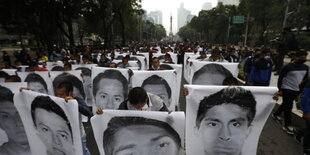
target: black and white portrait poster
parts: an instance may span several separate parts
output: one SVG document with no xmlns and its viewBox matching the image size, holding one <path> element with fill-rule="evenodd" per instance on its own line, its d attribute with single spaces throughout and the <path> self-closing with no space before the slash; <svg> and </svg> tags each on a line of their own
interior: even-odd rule
<svg viewBox="0 0 310 155">
<path fill-rule="evenodd" d="M 173 97 L 177 96 L 173 93 L 179 93 L 179 91 L 174 91 L 172 90 L 177 90 L 177 76 L 175 70 L 165 70 L 161 71 L 134 71 L 134 73 L 132 77 L 132 87 L 142 87 L 149 93 L 159 96 L 164 102 L 169 110 L 175 110 L 175 106 L 178 105 L 176 98 Z"/>
<path fill-rule="evenodd" d="M 231 76 L 236 77 L 238 76 L 239 69 L 238 68 L 238 63 L 220 63 L 208 62 L 204 61 L 192 60 L 191 62 L 189 74 L 190 78 L 190 84 L 199 85 L 222 85 L 224 79 Z"/>
<path fill-rule="evenodd" d="M 137 70 L 147 70 L 147 60 L 145 56 L 143 55 L 131 55 L 130 58 L 131 60 L 135 60 L 139 62 L 137 62 L 139 66 L 138 65 L 139 69 Z"/>
<path fill-rule="evenodd" d="M 83 84 L 85 95 L 85 99 L 86 103 L 89 107 L 93 105 L 94 101 L 92 93 L 92 81 L 91 77 L 92 71 L 92 67 L 94 67 L 97 65 L 95 64 L 84 64 L 80 65 L 72 65 L 72 70 L 81 70 L 82 74 Z"/>
<path fill-rule="evenodd" d="M 222 154 L 247 155 L 255 155 L 257 151 L 258 140 L 265 123 L 276 102 L 273 98 L 274 93 L 276 93 L 278 89 L 275 87 L 246 87 L 210 86 L 184 85 L 189 90 L 189 94 L 186 98 L 186 153 L 192 155 Z"/>
<path fill-rule="evenodd" d="M 164 60 L 164 56 L 167 54 L 165 53 L 155 53 L 154 52 L 153 57 L 156 57 L 160 59 L 160 62 L 163 62 Z M 170 53 L 171 58 L 174 63 L 177 63 L 177 54 L 176 53 L 168 52 L 169 55 Z"/>
<path fill-rule="evenodd" d="M 185 117 L 184 112 L 173 112 L 169 114 L 165 112 L 137 111 L 129 111 L 105 110 L 103 114 L 92 117 L 91 122 L 97 145 L 101 155 L 125 154 L 158 155 L 182 155 L 184 152 L 184 132 Z"/>
<path fill-rule="evenodd" d="M 176 104 L 180 103 L 179 102 L 180 93 L 181 87 L 182 74 L 183 66 L 180 64 L 171 64 L 163 63 L 159 66 L 162 68 L 168 69 L 171 70 L 175 69 L 174 70 L 176 71 L 177 75 L 176 84 L 175 88 L 177 89 L 173 90 L 177 92 L 172 94 L 176 96 L 172 97 L 176 100 Z M 178 106 L 177 104 L 176 106 Z"/>
<path fill-rule="evenodd" d="M 64 99 L 35 92 L 25 90 L 21 92 L 14 95 L 14 102 L 19 113 L 20 113 L 26 132 L 27 136 L 29 140 L 30 147 L 32 154 L 49 155 L 59 154 L 68 155 L 82 155 L 82 149 L 80 128 L 79 124 L 78 115 L 78 103 L 74 100 L 70 100 L 66 102 Z"/>
<path fill-rule="evenodd" d="M 21 87 L 26 87 L 28 83 L 20 82 L 11 82 L 9 83 L 0 83 L 0 154 L 8 155 L 18 155 L 20 154 L 31 155 L 31 153 L 28 141 L 24 127 L 22 123 L 21 118 L 15 106 L 15 104 L 13 100 L 14 95 L 18 92 Z"/>
<path fill-rule="evenodd" d="M 199 54 L 191 53 L 185 53 L 184 58 L 184 70 L 183 74 L 184 78 L 187 83 L 190 83 L 190 78 L 191 72 L 190 67 L 191 69 L 190 63 L 192 60 L 196 60 L 196 57 L 197 59 L 200 55 Z"/>
<path fill-rule="evenodd" d="M 138 52 L 137 54 L 145 57 L 146 59 L 146 66 L 145 70 L 147 70 L 149 67 L 150 58 L 149 57 L 149 53 L 147 52 Z"/>
<path fill-rule="evenodd" d="M 52 83 L 52 87 L 53 91 L 51 94 L 55 94 L 55 91 L 59 84 L 63 82 L 68 82 L 72 83 L 73 87 L 73 91 L 74 95 L 80 98 L 85 99 L 86 97 L 84 90 L 83 83 L 82 75 L 82 71 L 80 70 L 76 70 L 72 71 L 53 71 L 49 72 Z"/>
<path fill-rule="evenodd" d="M 52 91 L 53 89 L 51 88 L 52 84 L 51 80 L 49 77 L 49 73 L 47 72 L 17 72 L 18 75 L 21 79 L 22 80 L 20 81 L 27 82 L 27 88 L 30 88 L 30 90 L 41 93 L 45 94 L 49 94 L 52 93 L 53 95 Z"/>
<path fill-rule="evenodd" d="M 118 109 L 120 104 L 127 98 L 128 92 L 128 82 L 129 76 L 128 69 L 109 68 L 103 67 L 94 67 L 92 71 L 93 96 L 94 96 L 95 101 L 95 105 L 93 109 L 93 113 L 94 112 L 98 109 L 96 108 L 113 109 Z"/>
<path fill-rule="evenodd" d="M 0 70 L 3 71 L 7 73 L 9 75 L 16 75 L 17 69 L 4 69 Z"/>
<path fill-rule="evenodd" d="M 46 68 L 50 71 L 58 71 L 61 70 L 56 68 L 62 68 L 63 70 L 64 64 L 60 61 L 56 62 L 46 62 Z"/>
</svg>

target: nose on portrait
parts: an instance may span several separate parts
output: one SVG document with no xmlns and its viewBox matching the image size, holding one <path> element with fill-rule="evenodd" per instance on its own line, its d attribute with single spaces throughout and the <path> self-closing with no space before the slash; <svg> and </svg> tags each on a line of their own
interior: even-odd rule
<svg viewBox="0 0 310 155">
<path fill-rule="evenodd" d="M 220 132 L 219 135 L 219 139 L 222 141 L 230 141 L 231 139 L 231 134 L 229 128 L 225 127 L 221 128 L 222 129 L 218 132 Z"/>
</svg>

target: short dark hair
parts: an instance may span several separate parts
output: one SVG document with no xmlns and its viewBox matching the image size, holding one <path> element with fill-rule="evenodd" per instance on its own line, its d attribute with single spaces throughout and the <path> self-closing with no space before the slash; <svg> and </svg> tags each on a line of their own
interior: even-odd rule
<svg viewBox="0 0 310 155">
<path fill-rule="evenodd" d="M 308 55 L 307 51 L 301 50 L 299 51 L 297 51 L 294 55 L 294 57 L 307 56 Z"/>
<path fill-rule="evenodd" d="M 138 105 L 137 104 L 145 102 L 145 101 L 147 97 L 147 92 L 141 87 L 134 87 L 136 88 L 132 88 L 129 93 L 128 96 L 128 102 L 129 100 L 130 104 L 134 105 Z"/>
<path fill-rule="evenodd" d="M 68 93 L 73 92 L 73 87 L 72 83 L 71 83 L 67 81 L 63 81 L 65 82 L 61 82 L 57 87 L 58 89 L 65 88 L 66 90 L 66 94 L 70 94 Z"/>
<path fill-rule="evenodd" d="M 124 77 L 120 71 L 116 70 L 109 69 L 104 72 L 100 73 L 94 78 L 93 83 L 93 95 L 95 96 L 99 88 L 99 83 L 102 79 L 106 78 L 108 79 L 112 79 L 120 81 L 122 83 L 124 92 L 124 96 L 125 98 L 127 97 L 128 89 L 128 82 L 126 78 Z"/>
<path fill-rule="evenodd" d="M 74 70 L 81 70 L 82 74 L 86 76 L 91 76 L 91 69 L 90 69 L 86 67 L 79 67 Z"/>
<path fill-rule="evenodd" d="M 60 66 L 55 66 L 50 70 L 53 71 L 64 71 L 64 67 Z"/>
<path fill-rule="evenodd" d="M 165 79 L 157 75 L 153 75 L 149 77 L 143 81 L 142 86 L 144 89 L 144 86 L 149 84 L 150 85 L 158 85 L 163 84 L 166 89 L 167 93 L 168 93 L 168 97 L 171 98 L 171 89 L 169 85 Z"/>
<path fill-rule="evenodd" d="M 213 107 L 218 105 L 227 104 L 232 104 L 237 105 L 242 109 L 247 111 L 248 126 L 250 126 L 253 120 L 256 113 L 256 102 L 255 98 L 251 92 L 251 91 L 245 89 L 241 87 L 228 87 L 206 97 L 199 103 L 199 106 L 196 119 L 196 125 L 199 129 L 201 122 L 206 115 L 207 112 Z"/>
<path fill-rule="evenodd" d="M 239 85 L 239 81 L 234 77 L 233 76 L 229 76 L 227 77 L 223 80 L 223 84 L 221 85 Z"/>
<path fill-rule="evenodd" d="M 214 63 L 209 63 L 211 64 L 207 64 L 202 67 L 194 73 L 192 81 L 193 83 L 196 79 L 197 80 L 198 77 L 204 73 L 213 72 L 217 72 L 222 74 L 226 77 L 232 76 L 232 73 L 224 67 L 222 65 Z M 206 78 L 208 78 L 207 76 Z"/>
<path fill-rule="evenodd" d="M 10 75 L 4 71 L 0 71 L 0 78 L 6 78 Z"/>
<path fill-rule="evenodd" d="M 78 89 L 81 94 L 83 98 L 85 98 L 85 94 L 82 81 L 80 80 L 75 76 L 66 72 L 63 73 L 59 75 L 53 80 L 53 86 L 55 95 L 56 93 L 56 89 L 60 83 L 64 82 L 68 82 L 72 84 L 73 86 L 74 87 Z"/>
<path fill-rule="evenodd" d="M 6 87 L 2 86 L 0 86 L 0 102 L 9 101 L 9 102 L 13 102 L 13 99 L 14 95 L 10 89 Z"/>
<path fill-rule="evenodd" d="M 11 80 L 13 82 L 21 82 L 21 78 L 19 76 L 15 75 L 11 75 L 9 76 L 4 80 Z"/>
<path fill-rule="evenodd" d="M 42 84 L 46 91 L 48 91 L 47 85 L 44 79 L 38 74 L 34 73 L 29 73 L 31 74 L 28 74 L 24 81 L 28 83 L 33 82 L 40 82 L 38 83 Z"/>
<path fill-rule="evenodd" d="M 162 64 L 161 63 L 160 68 L 162 68 L 166 70 L 173 70 L 174 68 L 167 64 Z"/>
<path fill-rule="evenodd" d="M 34 125 L 36 126 L 35 119 L 35 111 L 38 107 L 39 108 L 43 109 L 49 112 L 52 112 L 56 114 L 62 118 L 66 123 L 71 133 L 71 137 L 73 141 L 72 129 L 69 121 L 65 113 L 60 106 L 55 103 L 49 96 L 38 96 L 32 101 L 31 108 L 31 114 Z"/>
<path fill-rule="evenodd" d="M 179 148 L 181 148 L 181 139 L 179 135 L 168 123 L 161 121 L 153 119 L 141 117 L 129 117 L 123 116 L 121 117 L 114 117 L 109 121 L 107 129 L 104 131 L 103 138 L 103 147 L 106 155 L 111 155 L 112 153 L 114 148 L 112 147 L 116 141 L 114 136 L 117 132 L 123 128 L 136 125 L 140 125 L 144 126 L 149 125 L 158 127 L 164 129 L 171 137 L 176 143 Z"/>
</svg>

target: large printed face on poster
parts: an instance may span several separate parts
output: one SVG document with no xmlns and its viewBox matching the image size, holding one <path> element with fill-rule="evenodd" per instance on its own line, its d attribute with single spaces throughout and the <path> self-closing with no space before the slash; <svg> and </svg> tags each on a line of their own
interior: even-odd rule
<svg viewBox="0 0 310 155">
<path fill-rule="evenodd" d="M 30 91 L 24 91 L 15 95 L 14 99 L 17 108 L 22 118 L 23 123 L 25 127 L 27 136 L 29 137 L 29 141 L 32 153 L 35 154 L 40 154 L 55 155 L 53 154 L 69 155 L 82 154 L 81 143 L 80 130 L 78 120 L 78 103 L 74 100 L 69 101 L 67 102 L 63 99 L 34 92 Z"/>
<path fill-rule="evenodd" d="M 177 93 L 177 91 L 173 91 L 171 90 L 176 90 L 175 87 L 177 87 L 176 83 L 177 81 L 176 79 L 177 77 L 174 70 L 168 70 L 164 71 L 134 71 L 134 74 L 132 78 L 132 86 L 135 87 L 142 87 L 148 92 L 158 96 L 161 98 L 169 109 L 173 110 L 175 105 L 177 105 L 174 97 L 173 93 Z"/>
<path fill-rule="evenodd" d="M 14 94 L 18 92 L 20 87 L 24 87 L 28 84 L 24 83 L 1 83 L 0 86 L 0 130 L 5 131 L 1 133 L 0 134 L 0 141 L 2 141 L 0 145 L 0 152 L 6 154 L 31 154 L 29 146 L 28 141 L 23 124 L 22 123 L 21 118 L 15 106 L 14 107 L 14 102 L 13 100 Z"/>
<path fill-rule="evenodd" d="M 46 94 L 48 94 L 50 87 L 49 89 L 50 84 L 50 80 L 48 74 L 48 72 L 18 72 L 18 76 L 20 77 L 22 81 L 27 82 L 27 88 L 30 88 L 30 90 L 41 93 Z"/>
<path fill-rule="evenodd" d="M 184 143 L 184 127 L 185 119 L 184 112 L 174 112 L 170 114 L 163 112 L 154 112 L 132 111 L 121 111 L 107 110 L 101 115 L 97 115 L 91 119 L 93 129 L 97 144 L 101 155 L 110 155 L 133 154 L 164 155 L 180 155 L 183 153 Z"/>
<path fill-rule="evenodd" d="M 74 95 L 83 99 L 85 99 L 85 94 L 82 80 L 81 73 L 83 73 L 79 70 L 74 71 L 58 72 L 57 71 L 53 72 L 50 72 L 54 93 L 55 95 L 56 93 L 56 89 L 60 83 L 67 82 L 72 83 L 73 87 L 73 91 Z"/>
<path fill-rule="evenodd" d="M 95 101 L 95 104 L 97 108 L 101 107 L 107 109 L 118 109 L 119 105 L 127 98 L 128 90 L 128 70 L 126 69 L 114 69 L 99 67 L 95 67 L 97 68 L 93 68 L 93 93 Z"/>
<path fill-rule="evenodd" d="M 91 72 L 92 67 L 96 66 L 96 64 L 86 64 L 82 65 L 72 65 L 72 69 L 75 70 L 81 70 L 83 77 L 82 75 L 83 82 L 83 86 L 85 94 L 85 100 L 88 106 L 92 106 L 93 102 L 92 87 L 92 81 L 91 77 L 92 71 Z"/>
<path fill-rule="evenodd" d="M 238 73 L 238 64 L 236 63 L 215 63 L 205 62 L 194 60 L 196 61 L 191 61 L 192 65 L 190 70 L 191 76 L 191 84 L 198 85 L 222 85 L 223 82 L 225 78 L 230 77 L 232 76 L 237 77 Z"/>
<path fill-rule="evenodd" d="M 249 154 L 255 154 L 256 152 L 259 136 L 266 121 L 275 103 L 272 97 L 277 90 L 276 88 L 268 87 L 247 87 L 199 86 L 190 85 L 185 87 L 189 89 L 189 94 L 186 99 L 187 105 L 186 132 L 187 146 L 187 154 L 207 155 L 214 154 L 230 154 L 234 155 Z"/>
</svg>

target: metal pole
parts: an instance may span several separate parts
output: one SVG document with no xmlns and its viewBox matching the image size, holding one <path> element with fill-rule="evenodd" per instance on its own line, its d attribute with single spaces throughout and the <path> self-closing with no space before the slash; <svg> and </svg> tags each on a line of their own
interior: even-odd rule
<svg viewBox="0 0 310 155">
<path fill-rule="evenodd" d="M 245 47 L 247 44 L 248 30 L 248 29 L 250 17 L 250 15 L 248 12 L 247 17 L 246 28 L 245 32 L 244 45 Z"/>
<path fill-rule="evenodd" d="M 228 44 L 230 32 L 230 27 L 231 17 L 229 15 L 228 20 L 228 26 L 227 39 L 226 44 Z"/>
<path fill-rule="evenodd" d="M 283 24 L 283 27 L 281 28 L 285 28 L 286 27 L 286 23 L 288 15 L 289 7 L 289 1 L 291 0 L 287 0 L 287 4 L 286 8 L 285 13 Z"/>
</svg>

